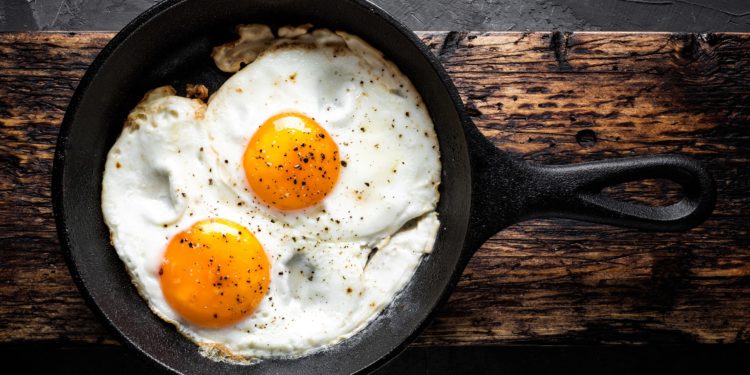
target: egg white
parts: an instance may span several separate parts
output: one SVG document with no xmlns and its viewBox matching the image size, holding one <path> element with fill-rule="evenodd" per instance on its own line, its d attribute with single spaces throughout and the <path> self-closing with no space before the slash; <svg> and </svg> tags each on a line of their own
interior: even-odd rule
<svg viewBox="0 0 750 375">
<path fill-rule="evenodd" d="M 270 208 L 266 212 L 305 234 L 326 240 L 341 241 L 365 239 L 372 245 L 397 230 L 410 220 L 434 209 L 438 198 L 436 193 L 441 168 L 434 126 L 416 90 L 395 65 L 384 59 L 381 53 L 367 46 L 361 39 L 342 33 L 340 40 L 356 48 L 344 48 L 287 44 L 265 51 L 251 64 L 232 76 L 212 97 L 205 118 L 213 150 L 219 150 L 228 163 L 218 163 L 225 183 L 235 187 L 241 197 L 252 205 L 263 206 L 261 202 L 255 198 L 246 181 L 242 160 L 245 147 L 254 133 L 269 118 L 282 112 L 299 112 L 316 120 L 332 137 L 339 147 L 340 157 L 348 166 L 341 169 L 339 179 L 334 189 L 324 201 L 312 208 L 295 212 L 283 212 Z M 330 41 L 331 33 L 325 33 L 317 37 Z"/>
<path fill-rule="evenodd" d="M 108 154 L 102 185 L 102 210 L 116 250 L 150 309 L 198 344 L 231 359 L 302 355 L 324 348 L 356 333 L 381 312 L 410 279 L 423 256 L 431 251 L 440 224 L 435 211 L 441 171 L 435 130 L 417 92 L 406 77 L 379 52 L 352 35 L 317 31 L 306 35 L 304 42 L 291 39 L 261 53 L 257 59 L 232 77 L 206 103 L 176 96 L 170 87 L 150 91 L 128 117 L 125 129 Z M 160 286 L 158 271 L 169 239 L 198 221 L 215 217 L 234 221 L 248 228 L 262 244 L 271 264 L 271 280 L 268 292 L 254 313 L 234 325 L 219 329 L 199 328 L 182 319 L 166 302 Z M 279 212 L 256 199 L 246 182 L 241 160 L 249 138 L 268 117 L 291 110 L 314 118 L 336 141 L 345 164 L 335 188 L 317 207 L 289 213 Z"/>
</svg>

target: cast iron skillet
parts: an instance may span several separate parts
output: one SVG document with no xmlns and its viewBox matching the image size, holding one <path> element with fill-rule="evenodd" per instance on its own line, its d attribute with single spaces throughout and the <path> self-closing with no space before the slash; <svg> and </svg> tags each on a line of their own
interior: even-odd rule
<svg viewBox="0 0 750 375">
<path fill-rule="evenodd" d="M 534 217 L 564 217 L 649 230 L 678 231 L 696 226 L 709 216 L 715 202 L 715 187 L 708 173 L 696 161 L 683 156 L 665 155 L 620 159 L 565 166 L 539 166 L 516 160 L 487 141 L 467 117 L 454 86 L 439 63 L 414 34 L 384 12 L 363 0 L 314 2 L 299 0 L 216 1 L 169 0 L 146 11 L 117 34 L 93 62 L 76 90 L 63 122 L 56 151 L 53 175 L 53 197 L 58 233 L 74 278 L 93 309 L 118 332 L 127 343 L 167 369 L 183 373 L 352 373 L 377 367 L 395 355 L 422 330 L 437 305 L 449 294 L 471 255 L 488 238 L 505 226 Z M 186 83 L 206 83 L 212 92 L 228 77 L 214 67 L 208 53 L 212 46 L 234 38 L 232 31 L 236 24 L 256 22 L 279 25 L 307 23 L 344 30 L 364 38 L 397 64 L 419 90 L 435 124 L 439 140 L 443 169 L 438 210 L 442 225 L 433 251 L 419 266 L 413 278 L 396 300 L 361 332 L 326 351 L 293 360 L 265 360 L 248 367 L 215 362 L 202 357 L 194 345 L 151 313 L 132 285 L 110 242 L 100 207 L 101 178 L 106 154 L 120 132 L 126 115 L 148 89 L 167 83 L 180 88 Z M 652 207 L 612 200 L 599 193 L 604 186 L 648 178 L 669 178 L 684 188 L 684 199 L 669 207 Z"/>
</svg>

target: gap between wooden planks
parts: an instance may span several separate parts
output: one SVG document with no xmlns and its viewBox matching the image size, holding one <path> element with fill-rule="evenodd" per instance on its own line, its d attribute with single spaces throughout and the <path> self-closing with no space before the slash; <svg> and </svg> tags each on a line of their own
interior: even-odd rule
<svg viewBox="0 0 750 375">
<path fill-rule="evenodd" d="M 621 156 L 676 152 L 690 155 L 704 161 L 718 181 L 719 199 L 715 213 L 704 225 L 685 233 L 649 233 L 563 220 L 537 220 L 510 227 L 489 240 L 470 262 L 456 290 L 416 345 L 737 342 L 750 341 L 750 62 L 750 34 L 502 33 L 422 32 L 418 34 L 443 63 L 455 81 L 474 123 L 500 147 L 527 160 L 552 164 L 588 161 Z M 114 34 L 108 33 L 0 33 L 0 245 L 0 342 L 39 341 L 105 343 L 117 342 L 85 305 L 68 272 L 57 243 L 50 201 L 50 175 L 57 130 L 70 97 L 90 61 Z M 612 194 L 621 197 L 638 190 L 641 202 L 669 202 L 677 199 L 671 185 L 661 180 L 612 188 Z"/>
</svg>

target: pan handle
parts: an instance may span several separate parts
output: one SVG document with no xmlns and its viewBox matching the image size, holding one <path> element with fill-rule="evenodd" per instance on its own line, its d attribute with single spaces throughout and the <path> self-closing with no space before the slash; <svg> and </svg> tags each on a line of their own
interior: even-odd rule
<svg viewBox="0 0 750 375">
<path fill-rule="evenodd" d="M 559 166 L 526 165 L 529 178 L 525 198 L 525 209 L 519 219 L 550 216 L 561 217 L 654 231 L 681 231 L 689 229 L 701 223 L 710 215 L 715 203 L 715 188 L 713 180 L 701 164 L 693 159 L 682 155 L 665 154 L 659 155 L 633 157 Z M 667 179 L 680 184 L 683 190 L 683 200 L 669 206 L 657 207 L 614 199 L 602 193 L 604 188 L 623 183 L 656 178 Z"/>
<path fill-rule="evenodd" d="M 467 129 L 472 169 L 472 193 L 469 231 L 467 245 L 475 249 L 495 233 L 511 224 L 534 218 L 555 217 L 574 219 L 653 231 L 683 231 L 698 225 L 708 218 L 714 207 L 716 199 L 716 189 L 714 181 L 704 167 L 696 160 L 685 156 L 669 154 L 633 157 L 559 166 L 539 165 L 519 160 L 498 149 L 474 128 Z M 680 184 L 683 190 L 683 199 L 673 205 L 658 207 L 618 200 L 603 193 L 605 187 L 652 178 L 667 179 Z"/>
</svg>

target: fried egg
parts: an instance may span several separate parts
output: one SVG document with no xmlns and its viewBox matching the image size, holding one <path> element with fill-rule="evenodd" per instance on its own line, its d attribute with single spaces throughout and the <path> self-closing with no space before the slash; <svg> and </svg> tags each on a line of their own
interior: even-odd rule
<svg viewBox="0 0 750 375">
<path fill-rule="evenodd" d="M 431 251 L 440 225 L 435 208 L 439 198 L 440 156 L 434 126 L 415 88 L 403 73 L 381 53 L 354 35 L 306 26 L 280 28 L 275 36 L 266 25 L 239 26 L 240 39 L 214 49 L 212 55 L 219 68 L 233 74 L 206 102 L 177 96 L 171 86 L 151 90 L 128 116 L 124 130 L 108 154 L 102 185 L 102 209 L 114 246 L 138 290 L 153 312 L 198 344 L 204 354 L 218 360 L 246 361 L 259 358 L 300 356 L 326 348 L 359 332 L 396 297 L 413 275 L 423 256 Z"/>
</svg>

